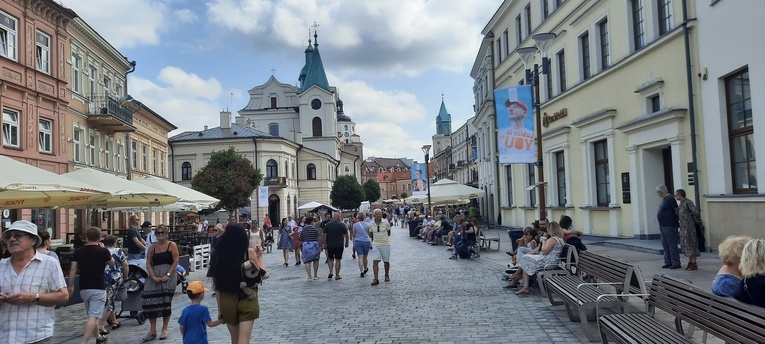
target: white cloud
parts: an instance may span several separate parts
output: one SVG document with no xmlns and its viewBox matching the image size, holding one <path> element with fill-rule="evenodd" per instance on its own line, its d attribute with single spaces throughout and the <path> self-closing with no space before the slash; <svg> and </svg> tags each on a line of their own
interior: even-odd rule
<svg viewBox="0 0 765 344">
<path fill-rule="evenodd" d="M 191 10 L 189 9 L 178 9 L 180 10 L 175 10 L 173 11 L 173 15 L 179 22 L 184 23 L 192 23 L 197 21 L 198 19 L 197 15 Z"/>
<path fill-rule="evenodd" d="M 500 0 L 441 0 L 437 1 L 417 0 L 360 1 L 356 0 L 287 0 L 275 1 L 253 0 L 213 0 L 207 4 L 209 19 L 217 25 L 249 35 L 251 40 L 262 46 L 281 45 L 283 49 L 306 46 L 309 27 L 316 21 L 319 25 L 319 42 L 322 47 L 329 46 L 321 52 L 329 57 L 346 72 L 361 71 L 365 73 L 419 75 L 430 69 L 453 71 L 463 71 L 472 62 L 480 40 L 480 31 L 501 2 Z"/>
<path fill-rule="evenodd" d="M 219 124 L 217 114 L 221 111 L 220 98 L 223 94 L 221 84 L 214 78 L 204 79 L 194 74 L 185 72 L 179 68 L 170 66 L 162 69 L 154 81 L 138 76 L 130 76 L 130 92 L 133 97 L 147 106 L 178 127 L 178 131 L 195 130 L 201 130 L 204 124 L 214 127 Z"/>
</svg>

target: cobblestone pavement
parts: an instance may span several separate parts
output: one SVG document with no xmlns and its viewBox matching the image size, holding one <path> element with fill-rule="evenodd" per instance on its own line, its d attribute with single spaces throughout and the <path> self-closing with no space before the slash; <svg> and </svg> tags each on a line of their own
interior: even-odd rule
<svg viewBox="0 0 765 344">
<path fill-rule="evenodd" d="M 304 266 L 294 266 L 294 256 L 289 267 L 284 267 L 280 250 L 266 255 L 266 262 L 272 276 L 260 289 L 261 318 L 255 321 L 252 342 L 273 343 L 485 343 L 517 342 L 530 343 L 557 343 L 580 342 L 538 296 L 517 296 L 501 288 L 501 266 L 487 259 L 451 261 L 443 246 L 432 247 L 408 237 L 408 231 L 394 226 L 392 235 L 391 282 L 371 286 L 372 266 L 367 277 L 360 279 L 356 260 L 351 259 L 350 249 L 345 250 L 341 280 L 327 280 L 327 266 L 320 265 L 320 280 L 307 281 Z M 80 342 L 84 318 L 84 307 L 80 304 L 56 310 L 57 319 L 53 343 L 76 343 Z M 109 334 L 109 343 L 139 343 L 148 330 L 148 323 L 140 326 L 133 319 L 121 319 L 123 326 Z M 179 287 L 175 297 L 169 338 L 161 343 L 182 343 L 177 321 L 182 309 L 190 303 Z M 207 330 L 211 343 L 226 343 L 231 340 L 224 324 Z M 202 304 L 209 306 L 214 318 L 217 313 L 214 297 L 209 292 Z M 191 273 L 191 279 L 204 279 L 205 270 Z"/>
</svg>

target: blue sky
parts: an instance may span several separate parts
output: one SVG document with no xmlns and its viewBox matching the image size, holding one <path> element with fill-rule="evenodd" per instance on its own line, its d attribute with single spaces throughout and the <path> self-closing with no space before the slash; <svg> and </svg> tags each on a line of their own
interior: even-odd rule
<svg viewBox="0 0 765 344">
<path fill-rule="evenodd" d="M 64 5 L 71 8 L 130 60 L 137 60 L 137 70 L 129 77 L 128 90 L 134 96 L 180 128 L 176 132 L 219 125 L 219 111 L 228 107 L 235 112 L 247 105 L 247 90 L 263 83 L 273 74 L 282 82 L 295 84 L 304 60 L 303 52 L 309 37 L 309 29 L 314 22 L 318 23 L 319 46 L 330 84 L 338 87 L 345 111 L 357 124 L 356 129 L 365 146 L 365 156 L 405 157 L 422 160 L 421 145 L 429 143 L 434 131 L 442 93 L 455 130 L 473 115 L 472 80 L 469 75 L 481 38 L 480 31 L 501 4 L 501 0 L 211 0 L 98 0 L 97 5 L 91 0 L 62 0 Z"/>
</svg>

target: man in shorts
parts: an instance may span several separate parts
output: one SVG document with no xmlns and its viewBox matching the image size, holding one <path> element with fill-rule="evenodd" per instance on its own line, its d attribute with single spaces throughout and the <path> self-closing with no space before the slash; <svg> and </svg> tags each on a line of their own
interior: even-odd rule
<svg viewBox="0 0 765 344">
<path fill-rule="evenodd" d="M 341 268 L 341 261 L 344 249 L 348 247 L 349 243 L 349 239 L 348 228 L 342 223 L 342 215 L 336 211 L 333 216 L 331 221 L 326 224 L 323 231 L 323 240 L 327 249 L 327 255 L 329 270 L 328 278 L 331 279 L 333 276 L 333 269 L 335 279 L 337 280 L 341 279 L 339 272 Z"/>
<path fill-rule="evenodd" d="M 390 223 L 382 218 L 382 211 L 379 209 L 374 209 L 374 219 L 369 226 L 369 235 L 372 239 L 372 244 L 373 246 L 369 253 L 373 261 L 373 265 L 374 279 L 371 285 L 375 285 L 379 284 L 379 262 L 384 261 L 385 277 L 385 282 L 389 282 L 390 256 L 390 242 L 389 238 L 391 231 Z"/>
<path fill-rule="evenodd" d="M 97 227 L 89 227 L 85 233 L 87 243 L 75 251 L 71 265 L 68 291 L 70 295 L 74 292 L 75 278 L 78 268 L 80 273 L 80 295 L 84 303 L 87 316 L 82 342 L 87 343 L 92 336 L 96 338 L 97 344 L 104 343 L 108 340 L 104 333 L 99 333 L 98 322 L 103 314 L 106 300 L 105 281 L 105 265 L 114 266 L 115 262 L 110 252 L 101 243 L 101 230 Z"/>
</svg>

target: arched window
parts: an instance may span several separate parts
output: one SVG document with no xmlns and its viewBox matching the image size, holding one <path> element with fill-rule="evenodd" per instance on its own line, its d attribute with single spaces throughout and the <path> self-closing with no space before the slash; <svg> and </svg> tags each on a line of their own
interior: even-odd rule
<svg viewBox="0 0 765 344">
<path fill-rule="evenodd" d="M 268 125 L 269 135 L 275 136 L 279 136 L 279 124 L 277 123 L 271 123 Z"/>
<path fill-rule="evenodd" d="M 271 159 L 267 161 L 266 168 L 266 177 L 269 178 L 274 177 L 278 177 L 278 165 L 276 161 L 272 159 Z"/>
<path fill-rule="evenodd" d="M 344 130 L 347 131 L 348 129 L 348 125 L 344 125 Z"/>
<path fill-rule="evenodd" d="M 182 173 L 182 180 L 191 180 L 192 178 L 191 163 L 189 162 L 183 162 L 181 167 Z"/>
<path fill-rule="evenodd" d="M 319 137 L 323 136 L 322 133 L 322 123 L 321 118 L 317 117 L 314 117 L 312 121 L 312 127 L 313 137 Z"/>
<path fill-rule="evenodd" d="M 307 178 L 309 180 L 316 180 L 317 177 L 316 172 L 316 167 L 313 163 L 309 163 L 306 168 Z"/>
</svg>

